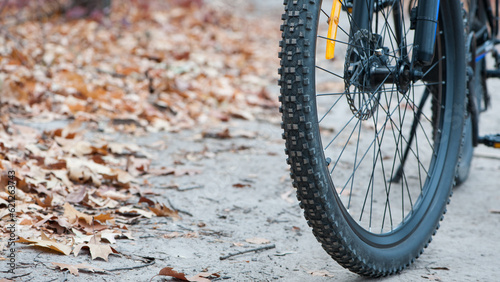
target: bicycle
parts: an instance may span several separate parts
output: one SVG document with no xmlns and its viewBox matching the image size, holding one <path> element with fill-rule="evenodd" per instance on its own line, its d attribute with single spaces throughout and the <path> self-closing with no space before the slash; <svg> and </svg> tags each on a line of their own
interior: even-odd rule
<svg viewBox="0 0 500 282">
<path fill-rule="evenodd" d="M 400 272 L 421 255 L 438 229 L 454 187 L 468 178 L 474 147 L 481 143 L 500 148 L 500 135 L 478 137 L 479 115 L 490 106 L 485 80 L 490 77 L 500 77 L 500 57 L 493 47 L 498 43 L 498 0 L 494 13 L 488 0 L 445 1 L 406 0 L 286 0 L 282 27 L 280 78 L 282 125 L 293 185 L 297 190 L 297 197 L 315 236 L 327 253 L 342 266 L 360 275 L 378 277 Z M 496 60 L 496 70 L 487 70 L 484 56 L 491 52 Z"/>
</svg>

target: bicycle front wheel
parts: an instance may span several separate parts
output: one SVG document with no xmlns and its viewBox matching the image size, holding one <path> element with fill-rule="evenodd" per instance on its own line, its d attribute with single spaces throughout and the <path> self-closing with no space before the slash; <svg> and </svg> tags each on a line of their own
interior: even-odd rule
<svg viewBox="0 0 500 282">
<path fill-rule="evenodd" d="M 435 35 L 436 39 L 432 63 L 424 67 L 419 75 L 410 74 L 413 67 L 412 56 L 416 49 L 407 8 L 410 2 L 416 7 L 419 1 L 358 1 L 373 4 L 355 5 L 353 11 L 346 6 L 349 1 L 343 1 L 336 38 L 329 37 L 329 27 L 336 16 L 333 1 L 287 0 L 282 28 L 280 81 L 284 136 L 293 182 L 306 218 L 316 237 L 326 251 L 341 265 L 358 274 L 375 277 L 396 273 L 412 263 L 423 251 L 438 228 L 450 196 L 462 144 L 465 109 L 465 76 L 464 31 L 460 1 L 442 1 Z M 325 59 L 327 42 L 335 42 L 334 59 Z M 359 19 L 367 19 L 362 26 Z"/>
</svg>

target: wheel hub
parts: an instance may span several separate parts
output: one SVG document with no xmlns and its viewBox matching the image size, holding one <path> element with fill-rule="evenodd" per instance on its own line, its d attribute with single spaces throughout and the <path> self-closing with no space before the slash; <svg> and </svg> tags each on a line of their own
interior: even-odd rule
<svg viewBox="0 0 500 282">
<path fill-rule="evenodd" d="M 411 82 L 421 78 L 421 72 L 413 69 L 407 58 L 400 57 L 389 60 L 389 48 L 383 46 L 383 40 L 381 36 L 363 29 L 356 32 L 351 43 L 347 49 L 344 74 L 345 93 L 352 113 L 359 119 L 366 120 L 372 116 L 379 104 L 379 100 L 384 84 L 396 84 L 398 92 L 404 95 L 408 92 Z M 395 64 L 390 66 L 391 61 Z"/>
</svg>

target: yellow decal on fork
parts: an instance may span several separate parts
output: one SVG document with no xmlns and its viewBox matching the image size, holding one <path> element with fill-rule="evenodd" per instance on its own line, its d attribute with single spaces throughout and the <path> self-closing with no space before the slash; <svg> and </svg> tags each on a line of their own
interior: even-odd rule
<svg viewBox="0 0 500 282">
<path fill-rule="evenodd" d="M 326 59 L 332 59 L 334 58 L 335 50 L 335 42 L 337 34 L 338 27 L 341 8 L 342 5 L 341 0 L 334 0 L 329 20 L 329 24 L 328 35 L 326 51 Z"/>
</svg>

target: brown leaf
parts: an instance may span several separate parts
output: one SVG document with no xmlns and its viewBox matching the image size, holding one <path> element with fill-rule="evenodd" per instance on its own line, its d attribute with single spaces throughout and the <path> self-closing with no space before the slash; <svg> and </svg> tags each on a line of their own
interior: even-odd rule
<svg viewBox="0 0 500 282">
<path fill-rule="evenodd" d="M 99 190 L 97 192 L 96 190 L 96 195 L 102 198 L 107 199 L 111 199 L 119 201 L 125 201 L 132 197 L 132 195 L 128 195 L 118 192 L 114 190 L 110 190 L 103 192 Z"/>
<path fill-rule="evenodd" d="M 148 204 L 150 206 L 154 206 L 155 204 L 155 202 L 145 197 L 141 197 L 139 200 L 139 203 L 143 203 L 143 202 Z"/>
<path fill-rule="evenodd" d="M 175 219 L 180 219 L 179 213 L 167 207 L 163 204 L 156 203 L 154 207 L 148 207 L 156 216 L 169 217 L 171 217 Z"/>
<path fill-rule="evenodd" d="M 87 190 L 86 186 L 81 186 L 80 188 L 75 191 L 74 191 L 67 196 L 66 197 L 66 201 L 69 203 L 78 203 L 82 202 L 85 198 L 87 194 Z"/>
<path fill-rule="evenodd" d="M 104 272 L 104 270 L 102 269 L 97 268 L 89 266 L 84 264 L 72 265 L 69 264 L 50 262 L 54 265 L 58 267 L 62 270 L 67 269 L 71 272 L 70 273 L 76 276 L 79 276 L 79 272 L 78 269 L 85 269 L 93 272 L 96 271 Z"/>
<path fill-rule="evenodd" d="M 100 239 L 96 238 L 95 234 L 88 244 L 79 244 L 75 246 L 73 252 L 76 258 L 82 248 L 89 248 L 90 253 L 93 260 L 97 258 L 101 258 L 106 261 L 108 261 L 108 256 L 113 253 L 118 253 L 116 250 L 108 245 L 99 244 Z"/>
<path fill-rule="evenodd" d="M 74 94 L 83 99 L 92 98 L 97 98 L 93 93 L 88 91 L 87 83 L 85 82 L 83 77 L 79 74 L 68 71 L 62 71 L 57 73 L 54 80 L 61 84 L 62 86 L 67 87 L 66 92 L 68 94 Z"/>
<path fill-rule="evenodd" d="M 209 138 L 224 139 L 228 139 L 232 138 L 232 137 L 228 128 L 226 128 L 226 129 L 220 132 L 215 132 L 217 133 L 211 132 L 203 132 L 202 135 L 203 138 Z"/>
<path fill-rule="evenodd" d="M 235 183 L 237 184 L 233 184 L 233 187 L 238 188 L 252 187 L 251 186 L 250 184 Z"/>
<path fill-rule="evenodd" d="M 37 204 L 42 207 L 47 208 L 52 206 L 52 199 L 53 199 L 51 195 L 47 195 L 43 202 L 39 197 L 35 196 L 34 197 Z"/>
<path fill-rule="evenodd" d="M 58 242 L 54 240 L 49 238 L 42 232 L 41 239 L 26 239 L 22 237 L 20 237 L 18 241 L 15 242 L 23 243 L 27 243 L 33 246 L 41 247 L 43 248 L 47 248 L 56 251 L 65 255 L 69 255 L 71 252 L 71 247 L 67 245 Z"/>
<path fill-rule="evenodd" d="M 164 267 L 166 268 L 161 269 L 158 275 L 163 276 L 173 277 L 184 281 L 189 281 L 186 277 L 184 273 L 178 272 L 173 269 L 174 268 L 168 267 Z"/>
<path fill-rule="evenodd" d="M 134 208 L 127 206 L 126 206 L 119 208 L 117 211 L 118 213 L 129 216 L 143 216 L 147 218 L 152 218 L 155 214 L 152 212 L 145 211 L 140 209 Z"/>
<path fill-rule="evenodd" d="M 212 280 L 208 279 L 210 277 L 217 278 L 221 276 L 217 273 L 212 273 L 204 272 L 197 274 L 193 276 L 186 277 L 186 274 L 179 272 L 175 271 L 173 268 L 169 267 L 164 267 L 166 268 L 161 269 L 158 275 L 172 277 L 183 281 L 200 282 L 209 282 Z"/>
<path fill-rule="evenodd" d="M 64 203 L 64 215 L 72 225 L 76 223 L 80 220 L 82 220 L 88 224 L 88 226 L 92 224 L 94 220 L 98 221 L 102 223 L 106 223 L 106 221 L 112 221 L 114 218 L 109 214 L 101 214 L 94 216 L 83 213 L 78 211 L 72 206 L 68 203 Z"/>
<path fill-rule="evenodd" d="M 112 244 L 116 243 L 116 241 L 115 239 L 119 238 L 134 239 L 131 234 L 132 233 L 124 233 L 114 230 L 116 231 L 103 231 L 100 233 L 100 237 L 105 240 Z"/>
<path fill-rule="evenodd" d="M 126 171 L 131 175 L 135 177 L 142 175 L 140 174 L 145 174 L 148 170 L 151 163 L 151 160 L 146 159 L 142 158 L 136 158 L 132 156 L 130 156 L 127 160 L 127 167 Z"/>
</svg>

